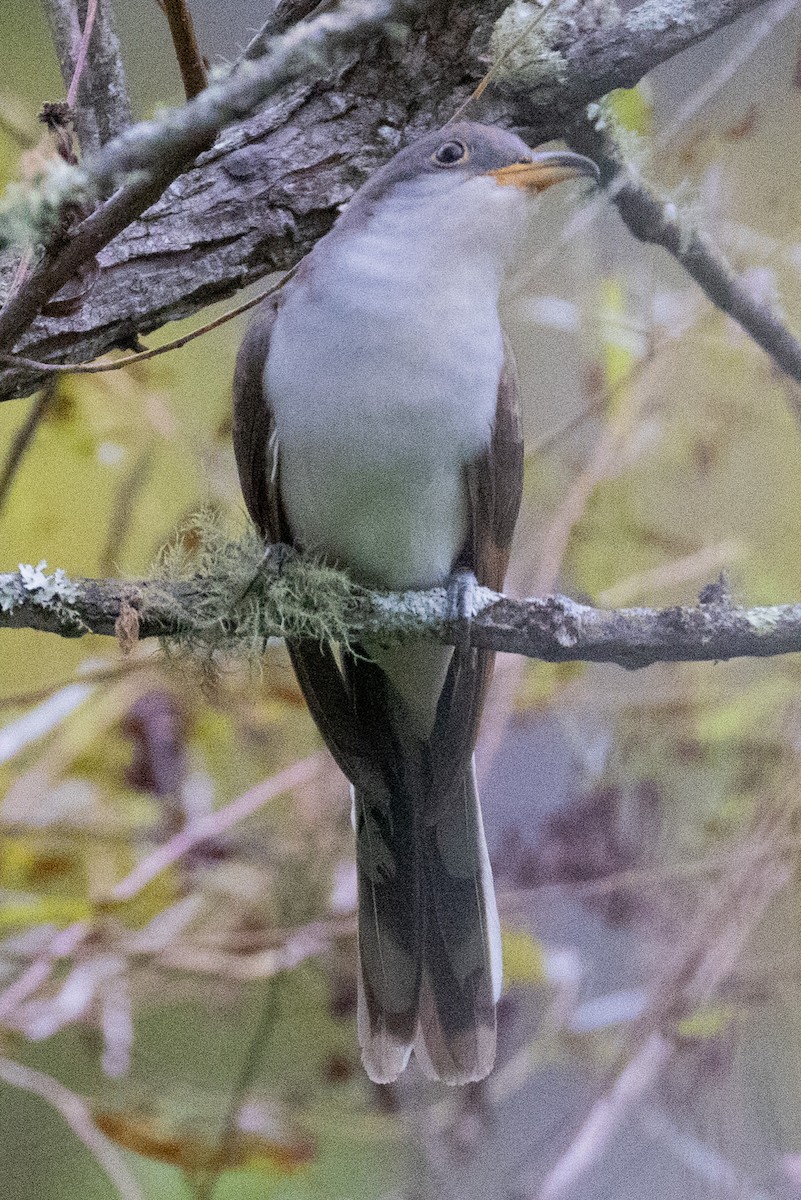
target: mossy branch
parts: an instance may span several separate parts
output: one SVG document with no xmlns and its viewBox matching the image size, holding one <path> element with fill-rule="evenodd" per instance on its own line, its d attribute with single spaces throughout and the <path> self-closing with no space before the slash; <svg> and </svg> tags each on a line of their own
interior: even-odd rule
<svg viewBox="0 0 801 1200">
<path fill-rule="evenodd" d="M 366 639 L 388 641 L 422 637 L 450 644 L 468 639 L 476 646 L 554 662 L 591 661 L 636 668 L 660 662 L 713 661 L 742 656 L 763 657 L 801 651 L 801 603 L 751 608 L 736 607 L 723 587 L 706 588 L 694 605 L 661 609 L 639 608 L 604 611 L 559 595 L 517 601 L 480 588 L 474 617 L 467 628 L 451 621 L 446 590 L 384 594 L 362 590 L 339 572 L 297 556 L 267 555 L 254 532 L 242 542 L 217 542 L 212 553 L 167 562 L 163 578 L 140 581 L 70 579 L 60 570 L 48 574 L 44 563 L 0 575 L 0 628 L 27 628 L 72 637 L 90 633 L 119 636 L 125 645 L 138 638 L 161 637 L 174 646 L 210 656 L 219 653 L 260 654 L 269 637 L 291 636 L 356 644 Z M 195 563 L 195 573 L 185 576 L 188 562 Z"/>
</svg>

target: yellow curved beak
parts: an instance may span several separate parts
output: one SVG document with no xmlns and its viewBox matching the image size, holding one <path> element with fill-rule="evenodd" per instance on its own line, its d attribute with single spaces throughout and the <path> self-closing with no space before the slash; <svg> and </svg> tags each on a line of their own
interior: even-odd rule
<svg viewBox="0 0 801 1200">
<path fill-rule="evenodd" d="M 518 187 L 528 192 L 536 194 L 557 183 L 580 177 L 589 177 L 599 181 L 599 169 L 593 161 L 581 155 L 567 151 L 545 151 L 534 153 L 530 161 L 514 163 L 486 173 L 501 185 Z"/>
</svg>

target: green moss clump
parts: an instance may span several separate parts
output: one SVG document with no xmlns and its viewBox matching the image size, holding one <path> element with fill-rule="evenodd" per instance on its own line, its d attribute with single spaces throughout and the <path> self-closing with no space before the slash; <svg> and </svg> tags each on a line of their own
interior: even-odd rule
<svg viewBox="0 0 801 1200">
<path fill-rule="evenodd" d="M 153 574 L 173 584 L 187 583 L 186 592 L 174 587 L 158 599 L 171 613 L 178 631 L 164 642 L 168 650 L 183 650 L 213 658 L 220 655 L 260 659 L 269 637 L 295 637 L 349 645 L 349 633 L 345 618 L 348 603 L 361 591 L 346 575 L 319 562 L 296 555 L 265 552 L 265 546 L 257 530 L 250 523 L 240 539 L 232 539 L 218 514 L 208 509 L 194 516 L 162 552 Z"/>
</svg>

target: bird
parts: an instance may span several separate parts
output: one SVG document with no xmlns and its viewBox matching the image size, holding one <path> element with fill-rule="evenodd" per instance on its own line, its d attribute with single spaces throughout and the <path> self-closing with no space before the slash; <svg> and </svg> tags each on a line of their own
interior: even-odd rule
<svg viewBox="0 0 801 1200">
<path fill-rule="evenodd" d="M 501 592 L 522 492 L 523 450 L 515 364 L 497 309 L 501 284 L 518 259 L 541 191 L 562 180 L 599 177 L 594 162 L 570 151 L 533 151 L 519 136 L 500 128 L 459 120 L 411 142 L 363 184 L 283 289 L 268 299 L 243 339 L 234 374 L 233 445 L 246 508 L 267 545 L 288 545 L 346 571 L 361 586 L 392 591 L 445 587 L 454 621 L 468 632 L 454 647 L 420 639 L 390 645 L 376 637 L 345 648 L 288 638 L 288 650 L 299 684 L 323 740 L 350 782 L 356 838 L 359 971 L 357 994 L 357 1029 L 365 1070 L 376 1083 L 394 1082 L 414 1056 L 426 1075 L 455 1085 L 478 1081 L 491 1071 L 496 1054 L 496 1013 L 502 978 L 500 927 L 476 784 L 473 752 L 494 656 L 469 644 L 469 623 L 476 584 Z"/>
</svg>

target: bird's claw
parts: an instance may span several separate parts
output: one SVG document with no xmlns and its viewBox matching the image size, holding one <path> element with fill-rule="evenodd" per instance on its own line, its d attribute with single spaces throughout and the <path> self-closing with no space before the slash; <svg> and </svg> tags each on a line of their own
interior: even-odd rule
<svg viewBox="0 0 801 1200">
<path fill-rule="evenodd" d="M 466 651 L 470 646 L 471 630 L 473 619 L 477 610 L 476 595 L 479 586 L 475 573 L 466 569 L 457 569 L 450 574 L 446 586 L 446 599 L 447 621 L 453 632 L 456 648 Z"/>
</svg>

